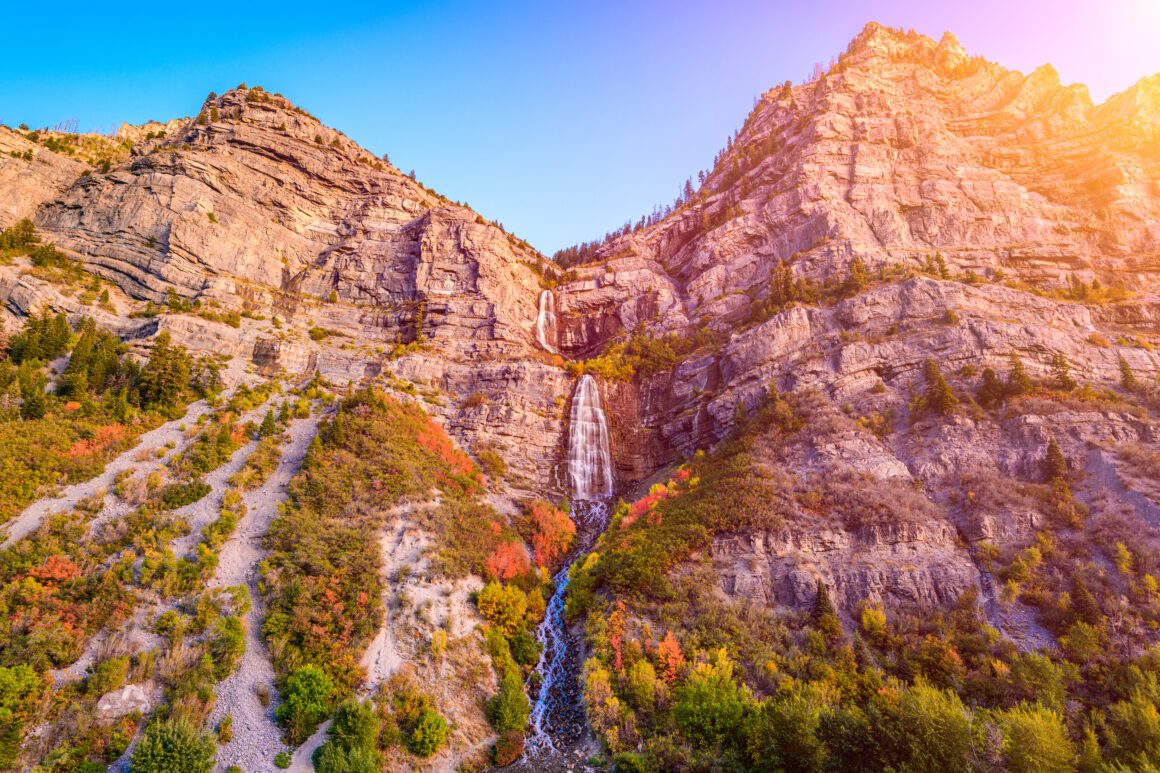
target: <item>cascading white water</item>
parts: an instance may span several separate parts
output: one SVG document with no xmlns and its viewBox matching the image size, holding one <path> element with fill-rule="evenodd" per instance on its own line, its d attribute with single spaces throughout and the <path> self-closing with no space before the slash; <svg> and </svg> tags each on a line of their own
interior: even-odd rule
<svg viewBox="0 0 1160 773">
<path fill-rule="evenodd" d="M 573 398 L 570 420 L 569 467 L 574 501 L 601 501 L 612 497 L 612 482 L 608 427 L 601 405 L 599 389 L 594 378 L 586 374 L 579 379 Z"/>
<path fill-rule="evenodd" d="M 555 590 L 547 605 L 545 617 L 537 631 L 537 638 L 543 648 L 537 670 L 543 679 L 530 717 L 531 731 L 528 736 L 524 767 L 537 770 L 543 755 L 558 755 L 577 747 L 585 732 L 585 715 L 580 680 L 581 667 L 577 637 L 568 630 L 564 615 L 570 567 L 587 554 L 608 524 L 610 499 L 613 493 L 608 427 L 596 381 L 588 374 L 579 379 L 573 398 L 569 430 L 570 434 L 568 463 L 573 495 L 571 516 L 577 527 L 576 538 L 562 569 L 554 576 Z"/>
<path fill-rule="evenodd" d="M 553 354 L 558 353 L 555 344 L 557 337 L 556 307 L 554 294 L 549 290 L 543 290 L 540 295 L 536 328 L 537 339 L 540 345 L 547 351 Z"/>
</svg>

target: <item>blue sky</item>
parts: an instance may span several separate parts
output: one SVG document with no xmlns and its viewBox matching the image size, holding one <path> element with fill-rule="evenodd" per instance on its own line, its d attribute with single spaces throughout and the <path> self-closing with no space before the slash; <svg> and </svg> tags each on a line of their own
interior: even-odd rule
<svg viewBox="0 0 1160 773">
<path fill-rule="evenodd" d="M 10 33 L 0 49 L 0 121 L 40 126 L 75 117 L 83 130 L 195 113 L 206 94 L 245 82 L 282 93 L 343 132 L 455 200 L 464 200 L 547 252 L 599 234 L 674 198 L 684 179 L 707 165 L 764 89 L 787 80 L 800 81 L 817 61 L 829 61 L 871 19 L 933 35 L 952 30 L 969 50 L 1024 72 L 1051 61 L 1066 82 L 1087 82 L 1098 101 L 1160 68 L 1160 0 L 1003 0 L 945 3 L 911 0 L 805 0 L 795 3 L 718 0 L 714 2 L 452 2 L 330 2 L 296 3 L 178 4 L 158 3 L 10 4 L 3 14 Z"/>
</svg>

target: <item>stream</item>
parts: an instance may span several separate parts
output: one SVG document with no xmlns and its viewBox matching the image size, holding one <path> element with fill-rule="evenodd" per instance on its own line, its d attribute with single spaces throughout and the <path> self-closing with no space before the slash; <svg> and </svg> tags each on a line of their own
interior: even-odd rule
<svg viewBox="0 0 1160 773">
<path fill-rule="evenodd" d="M 568 468 L 573 496 L 571 516 L 576 525 L 575 540 L 562 568 L 554 577 L 555 590 L 547 605 L 545 617 L 537 630 L 537 638 L 543 648 L 537 669 L 542 679 L 529 721 L 530 726 L 522 768 L 530 770 L 569 769 L 569 763 L 582 763 L 592 750 L 586 720 L 581 682 L 582 662 L 582 644 L 579 632 L 568 628 L 564 615 L 570 568 L 575 562 L 584 559 L 608 524 L 613 488 L 607 419 L 602 408 L 598 385 L 592 376 L 584 375 L 579 380 L 573 397 L 569 427 Z"/>
</svg>

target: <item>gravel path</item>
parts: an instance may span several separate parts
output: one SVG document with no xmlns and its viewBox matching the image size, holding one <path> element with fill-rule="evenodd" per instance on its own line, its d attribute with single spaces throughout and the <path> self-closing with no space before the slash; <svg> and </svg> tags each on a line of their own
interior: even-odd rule
<svg viewBox="0 0 1160 773">
<path fill-rule="evenodd" d="M 128 470 L 156 469 L 163 465 L 165 460 L 188 445 L 193 438 L 186 438 L 182 427 L 194 425 L 198 418 L 210 409 L 204 400 L 191 403 L 184 417 L 166 423 L 140 436 L 136 445 L 108 463 L 102 473 L 90 480 L 67 486 L 54 496 L 43 498 L 30 505 L 19 515 L 6 524 L 6 536 L 2 546 L 6 547 L 36 530 L 45 518 L 52 514 L 71 511 L 81 501 L 111 488 L 118 473 Z M 156 454 L 170 443 L 174 443 L 176 447 L 174 451 L 161 457 Z M 138 460 L 143 458 L 149 460 L 144 464 Z"/>
<path fill-rule="evenodd" d="M 224 770 L 231 765 L 237 765 L 247 773 L 277 772 L 273 762 L 275 755 L 287 748 L 273 719 L 274 701 L 264 708 L 258 697 L 258 690 L 263 687 L 274 697 L 274 671 L 266 648 L 260 637 L 260 621 L 264 616 L 261 597 L 257 589 L 258 576 L 257 565 L 264 555 L 261 540 L 286 497 L 288 483 L 300 467 L 321 417 L 317 412 L 311 418 L 294 421 L 288 431 L 289 437 L 278 466 L 262 486 L 244 495 L 243 500 L 247 509 L 235 532 L 222 548 L 217 572 L 209 584 L 212 589 L 244 584 L 248 587 L 254 610 L 245 618 L 246 650 L 236 671 L 216 686 L 217 701 L 208 724 L 213 728 L 227 713 L 233 716 L 234 739 L 219 748 L 216 769 Z"/>
</svg>

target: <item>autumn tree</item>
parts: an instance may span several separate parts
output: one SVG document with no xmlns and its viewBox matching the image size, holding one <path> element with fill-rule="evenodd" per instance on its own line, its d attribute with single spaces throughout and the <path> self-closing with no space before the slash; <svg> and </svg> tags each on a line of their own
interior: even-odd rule
<svg viewBox="0 0 1160 773">
<path fill-rule="evenodd" d="M 536 562 L 540 567 L 552 567 L 563 557 L 571 546 L 576 532 L 576 526 L 566 513 L 543 500 L 535 500 L 530 507 L 530 516 L 533 530 L 531 541 Z"/>
<path fill-rule="evenodd" d="M 668 631 L 657 647 L 657 660 L 662 679 L 670 685 L 675 683 L 685 662 L 684 656 L 677 640 L 671 631 Z"/>
</svg>

